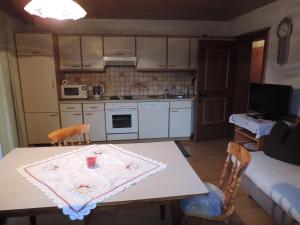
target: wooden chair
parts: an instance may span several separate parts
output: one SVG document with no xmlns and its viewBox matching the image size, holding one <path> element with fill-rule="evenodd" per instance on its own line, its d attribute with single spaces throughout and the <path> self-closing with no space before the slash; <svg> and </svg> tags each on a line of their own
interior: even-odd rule
<svg viewBox="0 0 300 225">
<path fill-rule="evenodd" d="M 218 186 L 211 184 L 205 183 L 209 190 L 209 196 L 198 196 L 183 200 L 182 199 L 181 206 L 184 215 L 183 216 L 182 224 L 187 224 L 190 218 L 196 218 L 201 219 L 203 223 L 207 220 L 219 222 L 226 224 L 228 224 L 228 220 L 230 216 L 234 213 L 235 209 L 235 199 L 244 173 L 251 160 L 251 156 L 247 150 L 238 144 L 234 142 L 230 142 L 227 149 L 228 155 L 225 161 L 224 167 L 222 172 Z M 220 200 L 220 207 L 219 214 L 211 215 L 214 213 L 200 212 L 203 208 L 207 209 L 208 204 L 210 201 L 206 199 L 204 203 L 205 207 L 200 205 L 198 209 L 194 204 L 203 204 L 203 198 L 211 198 L 212 196 L 216 197 L 219 202 Z M 212 211 L 216 212 L 216 210 L 209 210 Z"/>
<path fill-rule="evenodd" d="M 70 145 L 68 144 L 70 141 L 71 145 L 79 144 L 90 144 L 90 133 L 89 135 L 90 129 L 90 125 L 88 124 L 78 124 L 80 125 L 76 125 L 56 130 L 48 134 L 48 137 L 54 146 L 59 145 L 57 146 L 66 145 Z M 83 133 L 85 136 L 85 141 L 80 139 L 82 139 Z M 76 138 L 77 139 L 79 140 L 77 142 Z"/>
</svg>

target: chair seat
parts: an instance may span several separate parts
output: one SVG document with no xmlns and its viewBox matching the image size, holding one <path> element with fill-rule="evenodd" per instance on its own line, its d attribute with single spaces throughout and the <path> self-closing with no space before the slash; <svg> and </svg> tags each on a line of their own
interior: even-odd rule
<svg viewBox="0 0 300 225">
<path fill-rule="evenodd" d="M 216 217 L 221 215 L 222 213 L 223 206 L 224 200 L 224 193 L 217 186 L 210 183 L 205 183 L 206 186 L 209 192 L 210 193 L 206 196 L 197 196 L 185 199 L 180 202 L 180 205 L 181 209 L 185 215 L 189 216 L 204 217 Z"/>
</svg>

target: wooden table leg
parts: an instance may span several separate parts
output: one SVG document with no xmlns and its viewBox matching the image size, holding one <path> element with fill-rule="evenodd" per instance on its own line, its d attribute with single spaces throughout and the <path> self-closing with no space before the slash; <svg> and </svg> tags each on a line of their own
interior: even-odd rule
<svg viewBox="0 0 300 225">
<path fill-rule="evenodd" d="M 165 220 L 165 205 L 160 205 L 160 218 L 161 220 Z"/>
<path fill-rule="evenodd" d="M 0 225 L 4 225 L 6 222 L 6 218 L 4 217 L 0 217 Z"/>
<path fill-rule="evenodd" d="M 181 213 L 180 208 L 180 204 L 179 200 L 175 200 L 177 201 L 172 201 L 171 206 L 172 223 L 174 225 L 180 225 L 181 221 L 182 214 Z"/>
<path fill-rule="evenodd" d="M 30 222 L 30 225 L 37 225 L 36 218 L 36 216 L 32 215 L 34 216 L 30 216 L 29 218 Z"/>
</svg>

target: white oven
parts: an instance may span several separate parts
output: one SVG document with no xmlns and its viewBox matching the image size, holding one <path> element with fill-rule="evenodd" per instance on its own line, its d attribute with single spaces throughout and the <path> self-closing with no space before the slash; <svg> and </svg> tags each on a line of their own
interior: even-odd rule
<svg viewBox="0 0 300 225">
<path fill-rule="evenodd" d="M 73 84 L 75 85 L 69 84 L 65 85 L 61 85 L 61 93 L 62 99 L 84 99 L 88 98 L 87 85 L 81 85 Z"/>
<path fill-rule="evenodd" d="M 133 139 L 137 136 L 138 130 L 137 107 L 137 103 L 123 103 L 117 102 L 119 103 L 106 103 L 105 105 L 106 121 L 106 131 L 109 140 L 128 139 L 128 138 Z M 125 135 L 127 134 L 133 134 L 131 135 Z"/>
</svg>

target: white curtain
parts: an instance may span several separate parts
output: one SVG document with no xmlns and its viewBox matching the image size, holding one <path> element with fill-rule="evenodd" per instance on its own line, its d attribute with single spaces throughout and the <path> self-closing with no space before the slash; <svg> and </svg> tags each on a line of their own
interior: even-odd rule
<svg viewBox="0 0 300 225">
<path fill-rule="evenodd" d="M 16 116 L 14 108 L 14 104 L 12 92 L 11 79 L 9 67 L 8 55 L 7 40 L 7 17 L 4 12 L 0 11 L 0 140 L 2 152 L 3 155 L 7 154 L 11 150 L 19 145 L 18 134 L 16 120 Z"/>
</svg>

